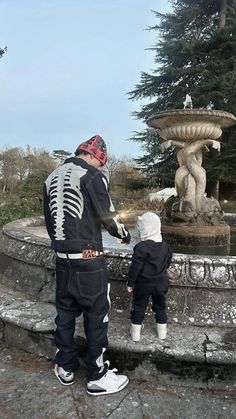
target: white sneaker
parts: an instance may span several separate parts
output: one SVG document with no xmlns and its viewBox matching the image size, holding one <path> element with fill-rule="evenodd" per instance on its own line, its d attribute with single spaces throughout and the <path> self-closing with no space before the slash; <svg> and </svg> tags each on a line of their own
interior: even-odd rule
<svg viewBox="0 0 236 419">
<path fill-rule="evenodd" d="M 138 324 L 132 324 L 131 322 L 131 329 L 130 331 L 132 340 L 135 342 L 140 341 L 141 327 L 143 326 Z"/>
<path fill-rule="evenodd" d="M 62 384 L 66 386 L 71 385 L 74 383 L 74 374 L 75 373 L 66 371 L 61 367 L 59 367 L 56 363 L 55 366 L 54 371 L 56 376 L 60 382 Z"/>
<path fill-rule="evenodd" d="M 161 324 L 157 323 L 157 330 L 158 338 L 162 340 L 166 339 L 167 333 L 167 324 Z"/>
<path fill-rule="evenodd" d="M 87 382 L 87 390 L 88 394 L 95 396 L 97 395 L 101 395 L 115 393 L 120 391 L 128 384 L 129 380 L 127 376 L 123 375 L 116 375 L 117 369 L 112 369 L 114 370 L 107 370 L 107 371 L 104 376 L 97 380 Z"/>
</svg>

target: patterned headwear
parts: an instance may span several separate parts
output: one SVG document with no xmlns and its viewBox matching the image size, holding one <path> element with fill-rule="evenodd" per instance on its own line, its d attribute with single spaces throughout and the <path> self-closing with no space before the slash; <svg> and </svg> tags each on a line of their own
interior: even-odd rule
<svg viewBox="0 0 236 419">
<path fill-rule="evenodd" d="M 81 143 L 77 148 L 75 152 L 76 157 L 77 156 L 79 151 L 80 150 L 84 151 L 92 155 L 93 156 L 103 164 L 101 165 L 105 165 L 107 161 L 107 148 L 105 143 L 102 137 L 98 135 L 93 136 L 93 137 L 86 141 Z"/>
</svg>

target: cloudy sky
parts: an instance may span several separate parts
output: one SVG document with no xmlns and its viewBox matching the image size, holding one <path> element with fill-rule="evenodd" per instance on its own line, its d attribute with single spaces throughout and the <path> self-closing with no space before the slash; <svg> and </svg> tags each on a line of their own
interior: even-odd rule
<svg viewBox="0 0 236 419">
<path fill-rule="evenodd" d="M 129 101 L 126 93 L 134 88 L 135 84 L 139 82 L 141 71 L 149 71 L 154 67 L 153 52 L 144 50 L 155 43 L 155 33 L 144 30 L 149 26 L 156 24 L 156 20 L 151 10 L 163 12 L 170 10 L 167 0 L 0 0 L 1 27 L 0 32 L 0 47 L 8 46 L 8 51 L 0 61 L 0 148 L 29 145 L 51 151 L 55 149 L 64 149 L 72 152 L 80 142 L 99 132 L 108 143 L 110 152 L 118 157 L 126 155 L 136 157 L 142 154 L 137 144 L 126 140 L 135 131 L 145 127 L 140 122 L 135 120 L 131 114 L 140 107 L 139 103 Z"/>
</svg>

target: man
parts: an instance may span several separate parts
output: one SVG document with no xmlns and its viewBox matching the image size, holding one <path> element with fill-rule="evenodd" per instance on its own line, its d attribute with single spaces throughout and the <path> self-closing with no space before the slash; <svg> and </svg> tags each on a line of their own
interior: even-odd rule
<svg viewBox="0 0 236 419">
<path fill-rule="evenodd" d="M 98 395 L 118 392 L 128 384 L 128 377 L 115 374 L 114 370 L 108 370 L 109 364 L 106 354 L 106 349 L 108 345 L 107 332 L 108 327 L 109 295 L 109 287 L 102 242 L 101 225 L 105 227 L 111 235 L 122 239 L 123 243 L 130 243 L 130 235 L 126 227 L 121 222 L 115 210 L 107 190 L 107 179 L 98 169 L 107 163 L 107 151 L 105 142 L 99 135 L 95 136 L 79 145 L 73 157 L 66 159 L 64 163 L 51 173 L 44 184 L 44 211 L 47 230 L 52 242 L 52 248 L 57 252 L 56 267 L 56 306 L 57 310 L 55 340 L 57 351 L 55 358 L 55 373 L 60 382 L 66 386 L 74 383 L 74 372 L 79 366 L 78 348 L 74 341 L 75 319 L 83 313 L 84 328 L 87 342 L 87 352 L 84 360 L 87 366 L 87 392 L 92 395 Z"/>
</svg>

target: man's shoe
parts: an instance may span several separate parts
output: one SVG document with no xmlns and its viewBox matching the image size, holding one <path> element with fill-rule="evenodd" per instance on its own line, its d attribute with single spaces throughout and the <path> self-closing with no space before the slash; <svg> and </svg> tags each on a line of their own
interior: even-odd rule
<svg viewBox="0 0 236 419">
<path fill-rule="evenodd" d="M 56 376 L 60 382 L 62 384 L 66 386 L 72 385 L 74 382 L 74 374 L 75 373 L 66 371 L 61 367 L 59 367 L 56 363 L 55 366 L 54 371 Z"/>
<path fill-rule="evenodd" d="M 128 384 L 129 380 L 127 376 L 123 375 L 116 375 L 117 369 L 112 369 L 114 370 L 107 370 L 107 371 L 104 376 L 97 380 L 87 382 L 87 390 L 88 394 L 95 396 L 97 395 L 101 395 L 115 393 L 120 391 Z"/>
</svg>

